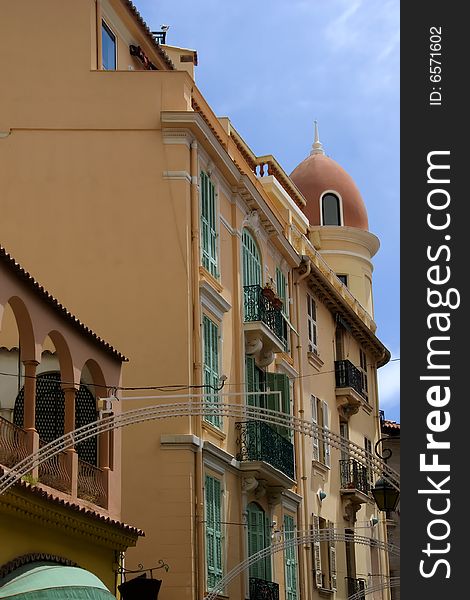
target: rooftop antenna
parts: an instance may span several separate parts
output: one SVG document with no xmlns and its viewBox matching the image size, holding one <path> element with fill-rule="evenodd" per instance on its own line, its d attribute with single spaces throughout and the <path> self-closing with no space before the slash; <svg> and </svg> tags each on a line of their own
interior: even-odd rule
<svg viewBox="0 0 470 600">
<path fill-rule="evenodd" d="M 322 144 L 319 139 L 318 124 L 316 120 L 314 122 L 314 142 L 312 146 L 311 155 L 316 154 L 320 154 L 325 155 L 324 149 Z"/>
</svg>

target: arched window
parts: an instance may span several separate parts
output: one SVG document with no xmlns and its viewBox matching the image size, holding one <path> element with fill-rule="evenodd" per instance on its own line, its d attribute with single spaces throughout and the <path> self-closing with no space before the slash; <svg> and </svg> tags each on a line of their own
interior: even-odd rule
<svg viewBox="0 0 470 600">
<path fill-rule="evenodd" d="M 262 281 L 262 273 L 260 253 L 256 242 L 250 232 L 245 228 L 242 234 L 243 273 L 243 286 L 261 285 Z"/>
<path fill-rule="evenodd" d="M 261 550 L 271 545 L 270 525 L 267 516 L 262 508 L 256 503 L 253 502 L 247 505 L 248 529 L 248 555 L 251 556 Z M 272 577 L 271 570 L 271 556 L 266 557 L 250 566 L 249 573 L 250 577 L 261 579 L 267 581 L 271 581 Z"/>
<path fill-rule="evenodd" d="M 36 383 L 36 429 L 41 440 L 47 443 L 61 437 L 64 433 L 65 400 L 60 381 L 60 371 L 39 374 Z M 75 428 L 81 427 L 96 420 L 96 402 L 95 398 L 88 388 L 82 384 L 75 397 Z M 97 437 L 92 437 L 76 445 L 77 454 L 80 459 L 93 465 L 97 466 Z M 23 427 L 24 393 L 24 386 L 18 394 L 15 402 L 14 413 L 14 424 Z"/>
<path fill-rule="evenodd" d="M 341 225 L 340 201 L 338 197 L 334 194 L 330 193 L 325 193 L 322 198 L 322 225 L 330 225 L 337 226 Z"/>
</svg>

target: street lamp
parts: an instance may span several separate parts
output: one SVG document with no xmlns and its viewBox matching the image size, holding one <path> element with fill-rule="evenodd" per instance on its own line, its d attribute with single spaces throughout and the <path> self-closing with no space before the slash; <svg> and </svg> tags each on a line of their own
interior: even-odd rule
<svg viewBox="0 0 470 600">
<path fill-rule="evenodd" d="M 380 477 L 372 490 L 372 494 L 379 510 L 387 512 L 395 510 L 399 499 L 399 491 L 392 486 L 384 477 Z M 380 455 L 377 449 L 379 444 L 384 440 L 389 438 L 381 438 L 375 445 L 375 454 L 386 463 L 393 453 L 389 448 L 384 449 L 384 454 Z"/>
</svg>

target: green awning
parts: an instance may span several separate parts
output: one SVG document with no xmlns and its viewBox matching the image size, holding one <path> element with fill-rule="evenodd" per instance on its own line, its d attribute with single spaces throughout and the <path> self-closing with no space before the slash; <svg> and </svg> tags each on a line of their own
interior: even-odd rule
<svg viewBox="0 0 470 600">
<path fill-rule="evenodd" d="M 37 600 L 115 600 L 115 596 L 111 594 L 101 580 L 92 573 L 81 568 L 50 564 L 37 565 L 33 567 L 29 565 L 18 569 L 7 577 L 5 583 L 0 580 L 0 599 Z"/>
</svg>

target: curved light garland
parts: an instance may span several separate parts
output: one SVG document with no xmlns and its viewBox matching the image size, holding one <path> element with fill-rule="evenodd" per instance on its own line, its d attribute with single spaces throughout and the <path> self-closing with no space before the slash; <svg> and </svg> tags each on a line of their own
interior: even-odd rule
<svg viewBox="0 0 470 600">
<path fill-rule="evenodd" d="M 399 491 L 399 474 L 382 460 L 354 443 L 312 422 L 277 411 L 243 404 L 220 403 L 197 400 L 197 401 L 181 402 L 155 405 L 131 410 L 103 418 L 76 429 L 47 444 L 21 461 L 10 470 L 0 477 L 0 495 L 4 492 L 23 476 L 42 463 L 63 451 L 81 442 L 105 432 L 130 425 L 155 420 L 191 416 L 216 416 L 262 421 L 269 424 L 279 425 L 329 444 L 330 446 L 347 452 L 349 456 L 381 476 Z M 159 399 L 159 397 L 145 397 L 138 400 Z M 198 395 L 213 398 L 215 394 Z"/>
<path fill-rule="evenodd" d="M 357 535 L 353 533 L 347 533 L 343 530 L 338 530 L 332 528 L 322 530 L 319 532 L 300 532 L 294 537 L 273 544 L 257 552 L 241 562 L 225 576 L 224 576 L 203 600 L 216 600 L 219 593 L 244 571 L 257 562 L 267 557 L 291 547 L 295 547 L 313 542 L 330 541 L 349 541 L 363 545 L 376 547 L 389 553 L 394 555 L 399 556 L 400 552 L 398 547 L 392 544 L 384 542 L 365 536 Z"/>
<path fill-rule="evenodd" d="M 400 587 L 400 577 L 391 577 L 388 581 L 384 581 L 378 584 L 373 585 L 365 588 L 364 590 L 360 590 L 347 598 L 347 600 L 361 600 L 364 596 L 376 591 L 380 591 L 384 589 L 389 589 L 393 587 Z"/>
</svg>

